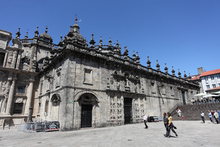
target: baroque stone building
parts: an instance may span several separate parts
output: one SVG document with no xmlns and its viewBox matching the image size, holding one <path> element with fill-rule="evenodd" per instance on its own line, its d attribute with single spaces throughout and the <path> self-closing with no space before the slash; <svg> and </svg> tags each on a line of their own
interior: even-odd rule
<svg viewBox="0 0 220 147">
<path fill-rule="evenodd" d="M 11 33 L 6 31 L 0 31 L 0 104 L 1 120 L 8 118 L 12 118 L 15 125 L 22 123 L 27 120 L 28 116 L 32 116 L 34 120 L 42 121 L 47 120 L 56 120 L 60 122 L 62 130 L 78 129 L 84 127 L 99 127 L 141 122 L 144 114 L 152 115 L 162 117 L 162 113 L 168 111 L 173 108 L 178 104 L 187 104 L 199 89 L 198 85 L 186 79 L 186 74 L 182 79 L 180 71 L 176 77 L 174 68 L 171 74 L 168 73 L 168 66 L 161 72 L 159 62 L 156 66 L 156 70 L 152 68 L 149 58 L 146 67 L 140 64 L 140 57 L 136 54 L 130 57 L 126 46 L 122 54 L 121 48 L 118 42 L 113 46 L 111 39 L 108 45 L 104 45 L 101 39 L 97 45 L 93 37 L 88 44 L 80 33 L 80 29 L 76 19 L 74 25 L 70 27 L 69 33 L 56 45 L 55 45 L 47 30 L 42 35 L 36 30 L 33 38 L 29 38 L 27 34 L 22 40 L 20 37 L 20 29 L 16 34 L 16 38 L 13 39 Z M 12 40 L 12 46 L 8 44 Z"/>
</svg>

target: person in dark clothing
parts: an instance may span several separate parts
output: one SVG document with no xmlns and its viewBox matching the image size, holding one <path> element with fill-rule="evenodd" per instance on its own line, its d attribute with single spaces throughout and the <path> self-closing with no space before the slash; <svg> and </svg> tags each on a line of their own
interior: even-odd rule
<svg viewBox="0 0 220 147">
<path fill-rule="evenodd" d="M 163 118 L 163 120 L 166 131 L 167 133 L 168 131 L 168 120 L 167 115 L 164 111 Z"/>
<path fill-rule="evenodd" d="M 166 137 L 170 137 L 171 135 L 170 134 L 170 130 L 172 130 L 172 131 L 176 136 L 177 137 L 178 136 L 175 130 L 173 129 L 178 129 L 173 125 L 172 121 L 172 117 L 170 113 L 168 111 L 167 116 L 168 114 L 168 120 L 167 129 L 168 127 L 167 132 L 164 136 Z"/>
<path fill-rule="evenodd" d="M 201 111 L 201 115 L 200 113 L 201 117 L 202 120 L 204 124 L 205 123 L 205 119 L 204 114 L 205 116 L 204 112 Z"/>
</svg>

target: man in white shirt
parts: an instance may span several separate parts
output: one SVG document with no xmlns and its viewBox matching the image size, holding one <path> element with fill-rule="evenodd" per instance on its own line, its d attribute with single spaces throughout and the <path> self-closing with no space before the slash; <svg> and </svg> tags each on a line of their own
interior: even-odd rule
<svg viewBox="0 0 220 147">
<path fill-rule="evenodd" d="M 149 128 L 148 127 L 147 123 L 147 119 L 148 117 L 146 113 L 143 117 L 144 122 L 145 126 L 145 129 Z"/>
<path fill-rule="evenodd" d="M 201 112 L 201 118 L 203 122 L 204 124 L 205 122 L 204 114 L 205 116 L 204 112 Z"/>
<path fill-rule="evenodd" d="M 179 108 L 177 109 L 178 117 L 182 117 L 182 112 Z"/>
</svg>

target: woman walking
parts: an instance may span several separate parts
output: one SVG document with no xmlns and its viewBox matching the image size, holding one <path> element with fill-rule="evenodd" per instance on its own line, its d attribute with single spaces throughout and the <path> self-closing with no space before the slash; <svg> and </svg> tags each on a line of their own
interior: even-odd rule
<svg viewBox="0 0 220 147">
<path fill-rule="evenodd" d="M 165 137 L 170 137 L 171 135 L 170 134 L 170 130 L 172 130 L 172 131 L 176 136 L 177 137 L 178 136 L 175 130 L 173 130 L 177 128 L 173 125 L 172 121 L 172 117 L 170 113 L 169 112 L 167 113 L 168 117 L 168 126 L 167 127 L 168 129 L 166 134 Z"/>
</svg>

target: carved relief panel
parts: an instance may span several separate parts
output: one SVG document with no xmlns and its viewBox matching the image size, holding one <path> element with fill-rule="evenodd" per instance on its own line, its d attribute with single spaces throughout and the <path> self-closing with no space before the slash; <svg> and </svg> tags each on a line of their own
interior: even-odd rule
<svg viewBox="0 0 220 147">
<path fill-rule="evenodd" d="M 111 89 L 116 90 L 124 91 L 136 93 L 140 93 L 140 79 L 139 77 L 134 75 L 133 73 L 129 72 L 114 71 L 111 75 L 110 79 L 109 77 L 108 80 L 109 82 L 107 84 L 107 89 Z"/>
<path fill-rule="evenodd" d="M 7 95 L 9 91 L 9 87 L 8 82 L 10 81 L 7 81 L 7 77 L 5 73 L 1 71 L 0 72 L 0 76 L 1 74 L 0 79 L 0 95 Z"/>
<path fill-rule="evenodd" d="M 110 120 L 122 120 L 122 116 L 123 108 L 122 110 L 123 106 L 122 108 L 123 104 L 123 101 L 121 97 L 116 96 L 114 97 L 110 97 Z"/>
<path fill-rule="evenodd" d="M 143 80 L 140 80 L 140 86 L 139 84 L 141 92 L 141 93 L 145 93 L 144 87 L 144 83 Z"/>
<path fill-rule="evenodd" d="M 142 119 L 142 118 L 144 114 L 144 98 L 136 98 L 138 99 L 134 99 L 134 113 L 135 119 Z"/>
</svg>

